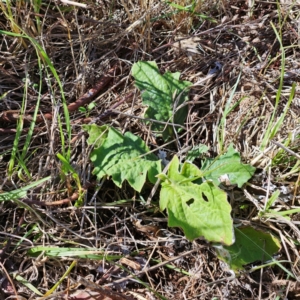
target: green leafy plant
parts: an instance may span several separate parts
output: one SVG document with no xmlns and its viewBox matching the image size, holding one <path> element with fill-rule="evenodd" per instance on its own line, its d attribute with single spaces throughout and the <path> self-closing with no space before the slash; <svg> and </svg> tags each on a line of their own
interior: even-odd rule
<svg viewBox="0 0 300 300">
<path fill-rule="evenodd" d="M 241 161 L 240 154 L 234 149 L 232 145 L 230 145 L 226 153 L 222 155 L 216 159 L 207 159 L 203 161 L 202 168 L 205 172 L 205 177 L 207 180 L 211 180 L 217 185 L 221 183 L 220 176 L 227 175 L 231 186 L 236 184 L 239 188 L 250 179 L 255 172 L 255 168 L 250 165 L 246 164 L 242 164 Z"/>
<path fill-rule="evenodd" d="M 155 155 L 150 153 L 148 148 L 142 139 L 128 132 L 123 135 L 115 129 L 102 126 L 99 130 L 107 131 L 106 137 L 98 148 L 94 149 L 91 155 L 91 159 L 94 164 L 95 168 L 93 172 L 99 180 L 105 176 L 111 176 L 115 184 L 120 187 L 125 179 L 135 190 L 140 192 L 146 180 L 147 174 L 150 182 L 155 183 L 156 181 L 156 176 L 161 170 L 161 164 L 159 159 Z M 88 143 L 97 139 L 97 136 L 91 136 L 96 132 L 95 127 L 84 127 L 89 133 L 91 139 Z"/>
<path fill-rule="evenodd" d="M 206 145 L 200 144 L 195 146 L 187 152 L 186 160 L 192 162 L 197 158 L 203 154 L 207 153 L 207 152 L 209 149 Z"/>
<path fill-rule="evenodd" d="M 89 114 L 96 106 L 95 102 L 92 102 L 88 104 L 86 108 L 82 106 L 79 107 L 78 110 L 83 113 L 85 113 L 85 115 L 87 118 Z"/>
<path fill-rule="evenodd" d="M 89 135 L 88 143 L 96 146 L 91 155 L 91 159 L 95 167 L 93 172 L 99 180 L 105 176 L 111 176 L 115 184 L 120 187 L 125 179 L 136 190 L 140 192 L 146 180 L 147 173 L 150 183 L 156 183 L 156 176 L 161 180 L 160 207 L 161 211 L 167 209 L 169 218 L 168 220 L 169 226 L 181 227 L 189 240 L 204 236 L 208 241 L 230 245 L 234 242 L 233 227 L 233 222 L 231 218 L 231 207 L 228 202 L 226 193 L 218 187 L 219 183 L 218 178 L 223 174 L 227 174 L 232 184 L 243 185 L 251 176 L 256 168 L 241 163 L 239 154 L 230 146 L 228 152 L 214 160 L 204 160 L 204 167 L 201 171 L 197 166 L 188 161 L 180 165 L 177 155 L 172 159 L 167 174 L 161 173 L 161 163 L 155 155 L 150 153 L 148 148 L 141 139 L 128 132 L 123 135 L 115 129 L 93 124 L 84 126 Z"/>
<path fill-rule="evenodd" d="M 91 158 L 95 168 L 93 172 L 99 180 L 106 176 L 111 177 L 115 184 L 120 187 L 125 179 L 136 191 L 141 192 L 147 178 L 153 185 L 158 177 L 161 185 L 159 204 L 162 211 L 167 210 L 169 227 L 181 227 L 189 241 L 203 236 L 208 241 L 219 245 L 219 256 L 229 264 L 234 270 L 238 270 L 248 263 L 258 260 L 264 261 L 264 257 L 269 260 L 279 249 L 279 241 L 268 233 L 264 233 L 264 248 L 256 240 L 262 239 L 262 235 L 251 227 L 247 230 L 234 229 L 231 213 L 231 207 L 227 200 L 227 193 L 218 186 L 223 182 L 222 177 L 226 176 L 227 184 L 242 187 L 254 174 L 255 168 L 247 164 L 243 164 L 239 153 L 230 145 L 226 152 L 214 159 L 203 159 L 203 155 L 209 148 L 204 145 L 199 145 L 191 149 L 188 153 L 185 162 L 180 163 L 178 157 L 174 156 L 168 166 L 167 172 L 161 172 L 161 162 L 148 148 L 140 138 L 128 132 L 123 135 L 116 129 L 93 124 L 83 126 L 89 134 L 88 144 L 94 146 Z M 132 69 L 132 73 L 136 80 L 136 85 L 142 92 L 143 104 L 148 105 L 145 117 L 151 119 L 154 128 L 167 140 L 174 131 L 174 126 L 155 124 L 155 120 L 177 124 L 183 124 L 187 113 L 183 104 L 187 101 L 189 82 L 179 81 L 179 73 L 160 75 L 155 62 L 137 62 Z M 263 248 L 263 254 L 257 251 L 257 256 L 248 255 L 246 239 L 254 241 L 255 247 Z M 201 169 L 191 162 L 202 155 Z M 173 106 L 180 106 L 178 110 Z"/>
<path fill-rule="evenodd" d="M 57 155 L 62 164 L 62 176 L 65 177 L 69 172 L 76 183 L 79 195 L 79 196 L 75 204 L 76 207 L 79 207 L 83 205 L 83 200 L 84 192 L 81 185 L 80 178 L 78 174 L 75 170 L 71 165 L 68 160 L 64 159 L 66 158 L 59 153 Z"/>
<path fill-rule="evenodd" d="M 207 19 L 211 22 L 217 23 L 215 22 L 217 21 L 212 18 L 196 11 L 199 10 L 196 8 L 201 5 L 201 1 L 199 5 L 199 1 L 193 0 L 194 1 L 190 1 L 190 4 L 185 6 L 175 3 L 176 2 L 166 1 L 167 5 L 168 4 L 172 7 L 176 9 L 176 12 L 186 12 L 192 15 L 198 16 L 199 18 L 203 19 Z"/>
<path fill-rule="evenodd" d="M 88 132 L 89 136 L 87 141 L 88 145 L 92 145 L 94 148 L 95 149 L 99 148 L 103 143 L 106 140 L 108 132 L 108 127 L 106 126 L 99 126 L 95 124 L 90 124 L 88 125 L 83 125 L 83 129 L 87 132 Z"/>
<path fill-rule="evenodd" d="M 160 194 L 160 210 L 168 209 L 168 225 L 172 227 L 182 227 L 187 238 L 191 240 L 203 236 L 209 241 L 223 243 L 230 246 L 234 241 L 233 230 L 233 223 L 230 214 L 231 208 L 228 202 L 226 193 L 217 187 L 213 182 L 207 181 L 200 184 L 193 183 L 196 179 L 203 177 L 203 173 L 193 164 L 185 162 L 179 172 L 179 161 L 176 155 L 172 160 L 167 175 L 163 174 L 158 175 L 162 182 L 162 186 Z"/>
<path fill-rule="evenodd" d="M 236 240 L 234 244 L 229 246 L 217 246 L 216 248 L 219 258 L 225 261 L 230 267 L 230 268 L 236 272 L 243 269 L 245 265 L 258 261 L 265 262 L 273 259 L 272 255 L 278 252 L 280 248 L 280 241 L 270 233 L 255 229 L 249 226 L 239 228 L 235 228 L 235 236 Z"/>
<path fill-rule="evenodd" d="M 156 63 L 152 61 L 146 62 L 141 61 L 134 64 L 132 68 L 132 74 L 135 79 L 135 83 L 142 93 L 143 104 L 149 106 L 144 116 L 153 120 L 152 130 L 162 134 L 164 140 L 166 140 L 173 136 L 173 127 L 169 125 L 167 126 L 163 124 L 155 123 L 155 120 L 175 124 L 183 125 L 187 115 L 188 107 L 184 106 L 177 110 L 177 107 L 181 106 L 184 102 L 188 100 L 189 87 L 193 84 L 191 82 L 179 80 L 180 75 L 179 71 L 175 73 L 167 72 L 163 75 L 161 75 Z"/>
</svg>

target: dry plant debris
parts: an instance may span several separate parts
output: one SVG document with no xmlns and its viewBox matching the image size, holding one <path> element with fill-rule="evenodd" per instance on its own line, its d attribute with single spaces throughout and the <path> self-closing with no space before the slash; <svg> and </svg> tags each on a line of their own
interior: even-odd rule
<svg viewBox="0 0 300 300">
<path fill-rule="evenodd" d="M 1 227 L 0 278 L 0 299 L 295 299 L 299 299 L 299 181 L 300 91 L 299 52 L 299 1 L 195 1 L 191 0 L 157 1 L 122 1 L 98 0 L 64 1 L 7 1 L 0 2 L 0 172 Z M 168 228 L 166 215 L 159 210 L 157 186 L 146 185 L 139 194 L 125 182 L 120 189 L 109 179 L 96 180 L 89 157 L 93 148 L 87 144 L 88 137 L 83 130 L 82 124 L 106 125 L 139 136 L 155 154 L 163 150 L 170 161 L 175 154 L 183 161 L 189 148 L 202 144 L 208 145 L 210 158 L 221 155 L 232 143 L 245 162 L 257 168 L 254 178 L 241 188 L 223 185 L 232 209 L 232 218 L 236 224 L 254 226 L 278 236 L 282 247 L 276 258 L 294 278 L 276 264 L 262 266 L 256 261 L 237 276 L 218 258 L 212 245 L 202 239 L 188 241 L 179 228 Z M 194 83 L 189 92 L 188 112 L 183 131 L 171 142 L 165 142 L 153 132 L 151 126 L 143 121 L 146 109 L 131 73 L 132 65 L 140 61 L 155 61 L 161 74 L 181 72 L 181 79 Z M 69 157 L 69 166 L 57 157 L 58 152 Z M 268 202 L 278 190 L 279 194 L 273 203 Z M 2 196 L 14 191 L 9 198 Z M 40 183 L 48 175 L 51 179 Z M 77 248 L 87 252 L 76 252 Z"/>
</svg>

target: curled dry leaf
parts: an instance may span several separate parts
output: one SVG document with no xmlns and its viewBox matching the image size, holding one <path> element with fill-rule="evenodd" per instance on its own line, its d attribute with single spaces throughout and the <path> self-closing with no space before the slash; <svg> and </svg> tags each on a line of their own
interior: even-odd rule
<svg viewBox="0 0 300 300">
<path fill-rule="evenodd" d="M 139 270 L 137 271 L 141 270 L 141 265 L 138 263 L 131 260 L 127 258 L 124 257 L 120 259 L 120 263 L 124 264 L 130 267 L 135 270 Z"/>
<path fill-rule="evenodd" d="M 1 279 L 0 291 L 5 294 L 7 295 L 10 294 L 8 295 L 12 295 L 14 294 L 14 290 L 12 285 L 7 278 L 1 278 L 0 281 Z"/>
</svg>

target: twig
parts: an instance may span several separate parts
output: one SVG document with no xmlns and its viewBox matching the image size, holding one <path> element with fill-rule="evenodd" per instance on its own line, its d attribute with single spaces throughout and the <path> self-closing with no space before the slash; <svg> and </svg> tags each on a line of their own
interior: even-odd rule
<svg viewBox="0 0 300 300">
<path fill-rule="evenodd" d="M 73 193 L 70 197 L 63 199 L 55 201 L 49 202 L 37 201 L 39 200 L 22 199 L 21 201 L 29 205 L 37 205 L 41 207 L 54 206 L 62 205 L 65 204 L 76 201 L 78 199 L 79 195 L 78 193 Z"/>
<path fill-rule="evenodd" d="M 18 298 L 18 294 L 16 290 L 15 286 L 10 276 L 2 263 L 0 261 L 0 266 L 5 274 L 7 279 L 10 283 L 13 289 L 14 293 L 16 297 L 17 298 Z"/>
<path fill-rule="evenodd" d="M 183 257 L 193 253 L 197 251 L 199 249 L 194 249 L 189 251 L 188 251 L 176 257 L 170 259 L 166 261 L 160 263 L 156 265 L 145 269 L 133 275 L 130 275 L 124 278 L 117 280 L 112 283 L 107 284 L 104 286 L 109 286 L 113 285 L 117 283 L 120 283 L 132 278 L 137 277 L 147 272 L 149 272 L 161 267 L 167 264 Z"/>
<path fill-rule="evenodd" d="M 272 143 L 281 148 L 290 154 L 296 157 L 296 158 L 300 160 L 300 155 L 289 149 L 279 142 L 272 140 L 271 141 Z"/>
<path fill-rule="evenodd" d="M 69 112 L 72 112 L 76 110 L 81 106 L 85 105 L 92 101 L 95 96 L 99 94 L 99 93 L 113 78 L 119 67 L 120 66 L 116 63 L 108 72 L 107 74 L 103 75 L 93 88 L 89 89 L 85 94 L 80 97 L 74 102 L 67 106 Z M 0 117 L 0 121 L 11 122 L 16 122 L 20 117 L 20 111 L 10 110 L 2 113 Z M 52 120 L 52 113 L 45 113 L 37 116 L 35 123 L 42 123 L 46 120 Z M 23 117 L 25 122 L 32 122 L 32 115 L 27 113 Z M 6 130 L 0 130 L 0 134 Z"/>
<path fill-rule="evenodd" d="M 61 0 L 62 3 L 63 1 L 63 3 L 79 7 L 86 8 L 87 8 L 87 5 L 82 3 L 74 2 L 76 1 L 66 0 Z"/>
<path fill-rule="evenodd" d="M 138 119 L 144 121 L 151 122 L 159 124 L 168 125 L 176 127 L 179 127 L 185 129 L 185 127 L 179 124 L 177 124 L 169 122 L 159 121 L 154 119 L 141 117 L 125 113 L 122 112 L 117 110 L 111 110 L 112 113 L 123 115 L 128 117 Z"/>
</svg>

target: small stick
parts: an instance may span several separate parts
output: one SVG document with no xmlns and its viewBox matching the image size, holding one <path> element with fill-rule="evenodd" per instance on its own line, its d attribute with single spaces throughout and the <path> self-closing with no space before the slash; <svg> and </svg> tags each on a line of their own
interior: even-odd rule
<svg viewBox="0 0 300 300">
<path fill-rule="evenodd" d="M 300 155 L 289 149 L 279 142 L 272 140 L 271 141 L 272 143 L 281 148 L 290 154 L 294 156 L 299 160 L 300 160 Z"/>
<path fill-rule="evenodd" d="M 193 250 L 188 251 L 176 257 L 170 259 L 166 261 L 160 263 L 156 265 L 142 270 L 143 271 L 138 272 L 134 275 L 130 275 L 126 277 L 115 281 L 111 283 L 104 285 L 107 286 L 114 285 L 114 284 L 123 282 L 127 280 L 132 278 L 137 277 L 142 274 L 152 271 L 169 263 L 181 258 L 185 256 L 193 253 L 197 251 L 197 249 L 193 249 Z"/>
<path fill-rule="evenodd" d="M 72 112 L 76 110 L 80 107 L 88 103 L 107 85 L 113 78 L 119 66 L 116 63 L 108 72 L 107 74 L 103 75 L 93 88 L 89 89 L 85 94 L 80 97 L 74 102 L 67 106 L 69 112 Z M 11 110 L 1 113 L 0 120 L 7 122 L 16 122 L 20 117 L 19 111 L 15 110 Z M 52 120 L 52 113 L 46 113 L 42 115 L 38 115 L 36 119 L 36 123 L 43 123 L 45 119 Z M 23 116 L 24 120 L 28 122 L 32 122 L 32 115 L 28 113 Z"/>
</svg>

